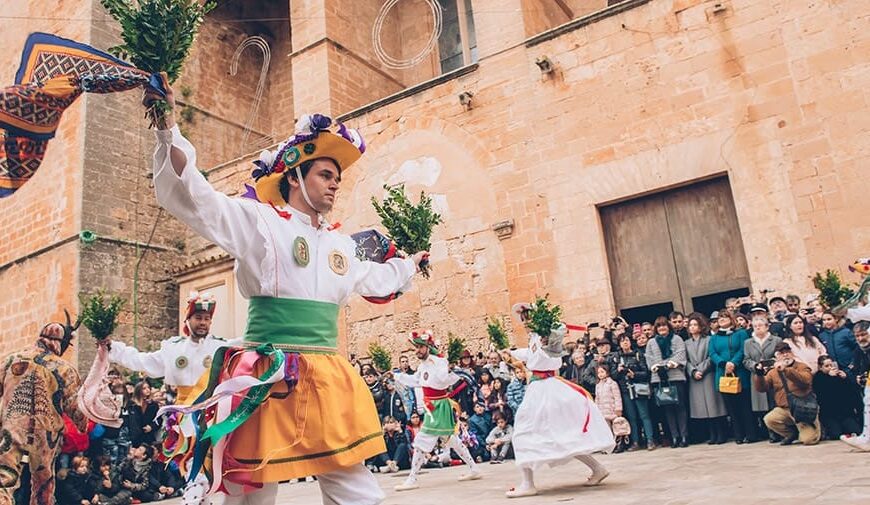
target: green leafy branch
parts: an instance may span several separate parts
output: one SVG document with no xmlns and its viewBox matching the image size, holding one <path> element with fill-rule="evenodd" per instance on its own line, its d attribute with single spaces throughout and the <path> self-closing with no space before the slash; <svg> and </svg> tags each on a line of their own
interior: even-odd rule
<svg viewBox="0 0 870 505">
<path fill-rule="evenodd" d="M 819 300 L 824 307 L 831 309 L 840 306 L 843 302 L 851 297 L 855 294 L 854 290 L 844 285 L 838 273 L 835 270 L 827 269 L 824 274 L 817 272 L 812 279 L 813 285 L 819 292 Z"/>
<path fill-rule="evenodd" d="M 441 216 L 432 209 L 432 198 L 421 191 L 418 205 L 412 204 L 405 194 L 403 185 L 390 187 L 385 185 L 384 188 L 388 193 L 382 202 L 378 202 L 374 196 L 370 199 L 389 237 L 399 249 L 410 255 L 431 249 L 431 238 L 434 227 L 443 222 Z M 429 269 L 426 262 L 420 264 L 424 277 L 429 278 Z"/>
<path fill-rule="evenodd" d="M 538 296 L 532 306 L 528 313 L 528 320 L 527 325 L 530 330 L 543 337 L 548 336 L 552 330 L 556 328 L 561 324 L 562 310 L 560 306 L 550 304 L 548 298 L 549 294 L 542 298 Z"/>
<path fill-rule="evenodd" d="M 391 355 L 383 346 L 376 342 L 371 342 L 368 347 L 368 350 L 375 368 L 380 372 L 385 372 L 391 370 L 392 366 Z"/>
<path fill-rule="evenodd" d="M 459 337 L 455 337 L 452 333 L 448 333 L 448 362 L 453 364 L 458 363 L 460 359 L 462 354 L 465 350 L 465 344 L 463 340 Z"/>
<path fill-rule="evenodd" d="M 501 320 L 494 317 L 487 321 L 487 331 L 489 338 L 496 350 L 501 350 L 509 348 L 510 344 L 506 330 Z"/>
<path fill-rule="evenodd" d="M 101 341 L 108 337 L 115 330 L 117 318 L 125 302 L 119 295 L 108 295 L 104 290 L 100 290 L 89 297 L 81 293 L 80 298 L 81 310 L 80 316 L 84 325 L 97 340 Z"/>
<path fill-rule="evenodd" d="M 197 32 L 206 15 L 217 6 L 217 0 L 207 0 L 201 3 L 196 0 L 100 0 L 102 5 L 121 26 L 121 36 L 123 43 L 108 49 L 111 54 L 128 61 L 141 70 L 151 73 L 166 72 L 169 82 L 173 83 L 180 75 L 184 62 L 189 53 Z M 161 120 L 169 109 L 166 101 L 158 101 L 149 112 L 153 124 Z"/>
</svg>

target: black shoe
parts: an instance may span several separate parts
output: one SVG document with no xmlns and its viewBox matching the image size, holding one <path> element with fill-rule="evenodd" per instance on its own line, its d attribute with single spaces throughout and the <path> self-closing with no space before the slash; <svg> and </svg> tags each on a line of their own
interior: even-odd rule
<svg viewBox="0 0 870 505">
<path fill-rule="evenodd" d="M 751 444 L 755 442 L 755 440 L 753 439 L 748 438 L 744 438 L 743 441 L 744 444 Z"/>
<path fill-rule="evenodd" d="M 736 444 L 740 445 L 744 444 L 745 439 L 741 438 L 736 438 L 735 441 Z"/>
<path fill-rule="evenodd" d="M 796 441 L 797 439 L 797 435 L 791 435 L 781 440 L 780 445 L 786 446 L 790 445 Z"/>
<path fill-rule="evenodd" d="M 673 448 L 679 448 L 680 446 L 680 441 L 677 439 L 672 439 L 670 447 Z"/>
<path fill-rule="evenodd" d="M 712 438 L 708 440 L 707 444 L 709 445 L 713 445 L 717 444 L 717 440 L 713 438 Z"/>
<path fill-rule="evenodd" d="M 680 446 L 683 448 L 688 448 L 689 444 L 686 438 L 682 438 Z"/>
</svg>

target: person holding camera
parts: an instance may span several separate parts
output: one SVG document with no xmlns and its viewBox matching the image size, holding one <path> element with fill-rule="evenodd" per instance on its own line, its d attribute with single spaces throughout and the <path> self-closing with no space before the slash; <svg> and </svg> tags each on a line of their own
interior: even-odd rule
<svg viewBox="0 0 870 505">
<path fill-rule="evenodd" d="M 767 307 L 762 304 L 756 304 L 751 308 L 752 320 L 752 336 L 744 341 L 744 355 L 742 364 L 747 372 L 754 373 L 757 364 L 763 362 L 771 367 L 774 360 L 775 348 L 778 343 L 782 341 L 781 338 L 771 333 L 767 311 Z M 764 427 L 763 418 L 771 408 L 773 402 L 770 394 L 757 391 L 753 388 L 750 393 L 751 407 L 756 426 Z M 768 438 L 772 443 L 778 440 L 778 436 L 765 428 Z"/>
<path fill-rule="evenodd" d="M 648 342 L 645 358 L 652 373 L 651 381 L 655 390 L 654 398 L 664 413 L 670 430 L 672 447 L 688 447 L 688 439 L 686 387 L 686 348 L 683 339 L 675 335 L 668 319 L 662 316 L 654 321 L 655 337 Z"/>
<path fill-rule="evenodd" d="M 629 335 L 625 334 L 619 337 L 618 360 L 613 376 L 619 386 L 622 399 L 623 411 L 631 427 L 629 452 L 636 450 L 640 447 L 640 429 L 642 424 L 647 450 L 654 450 L 655 446 L 651 419 L 649 413 L 650 388 L 649 383 L 649 370 L 643 355 L 633 347 L 632 341 Z"/>
<path fill-rule="evenodd" d="M 818 443 L 821 433 L 818 417 L 818 404 L 812 391 L 813 374 L 809 366 L 797 360 L 788 342 L 781 342 L 775 346 L 775 361 L 770 367 L 768 363 L 759 363 L 755 369 L 755 388 L 762 392 L 773 391 L 775 407 L 763 418 L 767 428 L 783 437 L 781 445 L 789 445 L 797 441 L 805 445 L 813 445 Z"/>
<path fill-rule="evenodd" d="M 724 400 L 728 414 L 731 419 L 733 433 L 737 444 L 749 443 L 757 441 L 754 434 L 754 425 L 751 412 L 750 387 L 750 373 L 743 367 L 744 349 L 744 343 L 749 338 L 746 331 L 737 327 L 735 319 L 732 313 L 726 309 L 721 309 L 718 315 L 719 330 L 711 337 L 709 345 L 709 353 L 711 360 L 716 368 L 715 381 L 717 390 Z"/>
<path fill-rule="evenodd" d="M 721 395 L 717 391 L 714 379 L 714 367 L 709 355 L 709 331 L 706 318 L 701 313 L 693 313 L 689 315 L 687 329 L 689 337 L 686 344 L 689 402 L 690 418 L 706 424 L 709 431 L 709 444 L 724 444 L 727 440 L 727 434 L 726 407 Z"/>
</svg>

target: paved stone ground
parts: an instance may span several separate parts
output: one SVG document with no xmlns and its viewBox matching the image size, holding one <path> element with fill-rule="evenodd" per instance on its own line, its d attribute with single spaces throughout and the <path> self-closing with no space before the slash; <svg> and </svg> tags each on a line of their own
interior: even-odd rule
<svg viewBox="0 0 870 505">
<path fill-rule="evenodd" d="M 553 469 L 535 479 L 541 494 L 535 497 L 507 500 L 502 493 L 516 483 L 520 473 L 511 461 L 501 465 L 482 464 L 483 480 L 462 483 L 455 481 L 465 466 L 425 471 L 420 476 L 421 488 L 396 494 L 391 488 L 403 480 L 406 473 L 377 475 L 381 486 L 387 493 L 386 505 L 456 505 L 593 503 L 597 505 L 651 505 L 718 504 L 753 505 L 867 504 L 870 499 L 870 454 L 853 452 L 840 442 L 826 442 L 814 447 L 793 446 L 785 447 L 763 443 L 741 446 L 732 443 L 721 446 L 694 445 L 686 449 L 663 448 L 650 452 L 644 451 L 599 457 L 610 471 L 610 476 L 601 487 L 587 488 L 580 485 L 588 474 L 588 469 L 578 462 Z M 282 484 L 278 497 L 278 504 L 314 505 L 320 503 L 319 486 L 315 483 Z M 179 505 L 179 499 L 165 505 Z"/>
</svg>

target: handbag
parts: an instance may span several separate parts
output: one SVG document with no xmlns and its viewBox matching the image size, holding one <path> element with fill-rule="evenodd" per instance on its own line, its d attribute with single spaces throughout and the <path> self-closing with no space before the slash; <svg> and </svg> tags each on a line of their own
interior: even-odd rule
<svg viewBox="0 0 870 505">
<path fill-rule="evenodd" d="M 810 425 L 814 425 L 817 419 L 819 412 L 819 405 L 815 393 L 811 392 L 804 397 L 799 397 L 792 394 L 788 386 L 784 372 L 781 369 L 779 372 L 784 389 L 786 393 L 790 412 L 796 422 Z"/>
<path fill-rule="evenodd" d="M 724 376 L 720 377 L 718 387 L 720 393 L 729 394 L 740 394 L 742 391 L 742 386 L 738 377 L 736 377 L 734 373 L 727 373 Z M 728 339 L 729 355 L 733 360 L 732 339 L 732 334 L 728 334 Z"/>
<path fill-rule="evenodd" d="M 654 397 L 656 405 L 659 406 L 677 405 L 679 402 L 679 396 L 677 387 L 667 382 L 661 382 L 655 389 Z"/>
<path fill-rule="evenodd" d="M 732 373 L 726 373 L 726 375 L 720 377 L 718 387 L 720 393 L 729 394 L 740 394 L 742 391 L 742 385 L 740 379 Z"/>
<path fill-rule="evenodd" d="M 651 394 L 651 389 L 649 383 L 629 383 L 629 389 L 635 398 L 638 397 L 649 398 Z"/>
<path fill-rule="evenodd" d="M 649 383 L 639 383 L 629 382 L 628 386 L 629 396 L 632 399 L 637 399 L 638 397 L 647 398 L 651 397 L 651 389 Z M 620 356 L 620 363 L 625 367 L 625 360 Z M 640 353 L 636 353 L 636 359 L 640 360 L 639 354 Z"/>
</svg>

